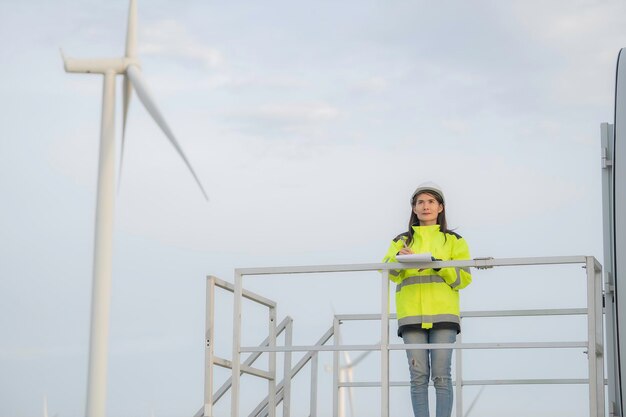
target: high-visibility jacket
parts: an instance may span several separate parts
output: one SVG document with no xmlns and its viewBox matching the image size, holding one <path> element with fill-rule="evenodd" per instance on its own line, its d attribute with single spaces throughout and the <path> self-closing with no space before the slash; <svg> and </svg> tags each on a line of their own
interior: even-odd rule
<svg viewBox="0 0 626 417">
<path fill-rule="evenodd" d="M 406 325 L 420 325 L 425 329 L 431 329 L 435 323 L 453 323 L 460 327 L 459 290 L 465 287 L 471 283 L 471 274 L 468 268 L 447 267 L 439 270 L 429 269 L 420 270 L 416 269 L 396 270 L 389 270 L 389 278 L 396 283 L 396 307 L 399 328 Z M 469 248 L 465 240 L 459 235 L 453 232 L 442 233 L 438 224 L 431 226 L 413 226 L 414 233 L 413 240 L 409 247 L 416 253 L 423 253 L 430 252 L 434 258 L 442 260 L 470 260 Z M 396 255 L 404 247 L 409 237 L 408 231 L 396 237 L 391 243 L 383 262 L 396 262 Z"/>
</svg>

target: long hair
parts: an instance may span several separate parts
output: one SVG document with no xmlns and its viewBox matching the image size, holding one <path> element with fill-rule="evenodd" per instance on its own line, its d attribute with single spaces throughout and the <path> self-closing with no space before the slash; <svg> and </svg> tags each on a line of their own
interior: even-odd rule
<svg viewBox="0 0 626 417">
<path fill-rule="evenodd" d="M 408 235 L 407 246 L 409 246 L 413 243 L 414 233 L 413 226 L 419 226 L 419 220 L 417 216 L 413 210 L 418 195 L 423 194 L 428 194 L 432 196 L 443 206 L 443 210 L 438 214 L 437 219 L 437 223 L 440 227 L 440 231 L 444 234 L 444 238 L 448 239 L 447 238 L 446 233 L 448 233 L 447 222 L 445 212 L 445 205 L 441 196 L 437 193 L 430 191 L 425 191 L 414 196 L 411 202 L 411 214 L 408 226 Z"/>
</svg>

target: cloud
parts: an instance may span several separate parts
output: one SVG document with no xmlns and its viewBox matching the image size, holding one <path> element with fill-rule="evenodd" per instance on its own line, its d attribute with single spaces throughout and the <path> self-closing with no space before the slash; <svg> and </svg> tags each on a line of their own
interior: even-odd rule
<svg viewBox="0 0 626 417">
<path fill-rule="evenodd" d="M 256 130 L 257 134 L 261 133 L 266 134 L 285 133 L 298 136 L 314 136 L 318 137 L 324 133 L 318 130 L 324 128 L 329 124 L 339 119 L 342 113 L 338 108 L 327 103 L 321 102 L 313 103 L 274 103 L 261 105 L 253 108 L 243 109 L 234 109 L 227 117 L 241 130 L 247 131 L 251 129 Z"/>
<path fill-rule="evenodd" d="M 178 169 L 185 177 L 170 178 L 164 163 L 152 157 L 128 179 L 149 188 L 138 192 L 130 182 L 123 192 L 119 221 L 124 229 L 160 240 L 210 251 L 239 246 L 232 230 L 240 230 L 246 234 L 247 243 L 259 253 L 274 254 L 296 226 L 308 238 L 288 250 L 324 248 L 332 252 L 355 244 L 353 238 L 373 239 L 403 229 L 406 215 L 406 196 L 421 179 L 435 179 L 449 190 L 454 225 L 507 227 L 520 221 L 540 217 L 546 212 L 557 212 L 573 205 L 582 185 L 565 173 L 559 175 L 532 168 L 525 162 L 513 163 L 503 155 L 487 151 L 471 154 L 463 149 L 442 151 L 420 147 L 418 139 L 406 147 L 382 148 L 364 143 L 346 144 L 306 141 L 265 141 L 258 137 L 231 137 L 196 147 L 195 159 L 204 161 L 199 174 L 211 181 L 206 185 L 212 200 L 208 206 L 199 203 L 192 183 L 182 168 Z M 149 202 L 150 210 L 145 209 L 146 199 L 169 193 L 174 189 L 180 190 L 177 200 L 158 197 L 159 205 Z M 407 156 L 407 149 L 419 149 L 419 157 L 414 161 Z"/>
<path fill-rule="evenodd" d="M 155 73 L 152 66 L 146 69 L 145 75 L 148 80 L 150 85 L 154 86 L 155 92 L 164 94 L 210 92 L 217 90 L 233 91 L 239 92 L 245 89 L 248 94 L 251 89 L 281 90 L 282 91 L 289 89 L 298 88 L 305 86 L 305 82 L 297 77 L 285 76 L 260 76 L 256 74 L 241 74 L 226 70 L 215 71 L 208 74 L 203 74 L 199 77 L 189 73 L 187 77 L 181 77 L 175 73 L 165 72 L 161 72 Z"/>
<path fill-rule="evenodd" d="M 170 57 L 183 60 L 187 62 L 194 63 L 203 69 L 214 69 L 224 64 L 224 59 L 221 53 L 216 49 L 205 45 L 193 37 L 186 29 L 183 25 L 178 22 L 170 20 L 163 20 L 156 22 L 146 24 L 140 32 L 141 39 L 140 46 L 141 53 L 147 55 L 158 55 L 164 57 Z"/>
<path fill-rule="evenodd" d="M 443 119 L 442 122 L 442 127 L 448 131 L 457 134 L 465 135 L 471 132 L 471 128 L 470 124 L 464 120 L 454 119 Z"/>
<path fill-rule="evenodd" d="M 535 50 L 543 50 L 549 54 L 541 62 L 541 67 L 553 81 L 545 84 L 547 91 L 554 99 L 566 103 L 601 105 L 609 98 L 606 92 L 611 90 L 613 72 L 618 52 L 626 43 L 626 36 L 623 31 L 623 20 L 626 15 L 626 5 L 620 1 L 609 0 L 601 2 L 540 2 L 519 2 L 514 7 L 515 23 L 522 29 Z M 541 7 L 541 13 L 537 13 L 537 7 Z"/>
<path fill-rule="evenodd" d="M 529 36 L 561 46 L 568 46 L 572 48 L 592 50 L 598 48 L 593 39 L 599 36 L 608 39 L 622 32 L 620 24 L 626 11 L 626 5 L 620 1 L 609 1 L 572 4 L 572 2 L 554 2 L 548 3 L 530 2 L 518 3 L 515 9 L 521 25 L 527 28 Z M 542 13 L 537 13 L 537 4 L 541 4 Z"/>
<path fill-rule="evenodd" d="M 386 91 L 389 87 L 389 81 L 385 77 L 376 76 L 365 79 L 359 82 L 355 83 L 354 88 L 358 91 L 377 93 Z"/>
<path fill-rule="evenodd" d="M 30 360 L 42 358 L 73 356 L 84 354 L 84 347 L 79 345 L 67 345 L 45 346 L 41 345 L 37 346 L 32 345 L 28 346 L 0 347 L 0 360 L 12 361 L 19 360 Z"/>
<path fill-rule="evenodd" d="M 286 123 L 313 123 L 329 121 L 337 118 L 340 113 L 338 109 L 327 104 L 323 103 L 317 103 L 315 104 L 296 104 L 292 105 L 286 104 L 270 105 L 262 106 L 252 114 L 256 117 L 278 121 Z"/>
</svg>

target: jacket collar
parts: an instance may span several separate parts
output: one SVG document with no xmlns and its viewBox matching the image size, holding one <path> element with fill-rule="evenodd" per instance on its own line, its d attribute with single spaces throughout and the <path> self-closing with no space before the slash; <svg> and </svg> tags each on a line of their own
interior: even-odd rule
<svg viewBox="0 0 626 417">
<path fill-rule="evenodd" d="M 440 231 L 440 225 L 438 224 L 427 226 L 419 226 L 419 224 L 414 224 L 412 227 L 415 235 L 430 235 L 436 233 Z"/>
</svg>

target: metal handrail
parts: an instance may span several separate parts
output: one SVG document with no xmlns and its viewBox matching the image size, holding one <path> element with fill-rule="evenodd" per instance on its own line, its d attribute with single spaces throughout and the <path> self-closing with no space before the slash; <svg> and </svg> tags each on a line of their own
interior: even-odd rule
<svg viewBox="0 0 626 417">
<path fill-rule="evenodd" d="M 589 354 L 589 408 L 591 417 L 604 417 L 604 397 L 602 283 L 601 264 L 592 256 L 569 256 L 567 257 L 544 257 L 495 259 L 491 258 L 460 261 L 444 261 L 412 263 L 380 263 L 333 265 L 316 265 L 281 267 L 241 268 L 235 270 L 233 321 L 233 349 L 231 401 L 231 417 L 239 417 L 240 355 L 244 352 L 266 351 L 271 355 L 277 352 L 314 351 L 375 350 L 381 351 L 381 417 L 389 417 L 389 388 L 392 384 L 389 378 L 389 351 L 394 350 L 404 350 L 408 348 L 455 348 L 459 351 L 465 349 L 538 348 L 586 347 Z M 508 266 L 559 265 L 564 264 L 583 264 L 587 275 L 587 306 L 588 340 L 580 342 L 490 343 L 462 343 L 434 345 L 397 345 L 389 343 L 389 319 L 392 315 L 388 313 L 389 270 L 398 270 L 414 268 L 487 268 Z M 379 345 L 339 345 L 336 340 L 334 346 L 270 346 L 263 348 L 241 346 L 241 299 L 244 293 L 243 286 L 243 276 L 250 276 L 342 272 L 357 272 L 360 271 L 380 271 L 382 275 L 381 284 L 381 341 Z M 333 383 L 334 387 L 333 408 L 335 417 L 337 416 L 337 392 L 340 384 L 335 374 Z M 462 409 L 462 390 L 457 385 L 457 415 Z M 269 417 L 275 416 L 274 407 L 268 406 Z M 338 369 L 338 359 L 334 360 L 334 368 Z M 267 399 L 271 401 L 272 392 Z M 461 362 L 457 361 L 457 370 Z"/>
<path fill-rule="evenodd" d="M 317 367 L 313 363 L 313 362 L 317 360 L 317 351 L 313 350 L 309 350 L 291 370 L 288 376 L 289 380 L 292 378 L 302 370 L 307 363 L 311 362 L 312 364 L 312 379 L 315 379 L 316 371 Z M 250 417 L 264 416 L 268 414 L 267 408 L 269 400 L 269 397 L 265 397 L 253 411 L 249 416 Z M 321 336 L 314 346 L 323 345 L 334 336 L 334 330 L 332 327 L 326 331 L 322 337 Z M 277 387 L 277 397 L 276 402 L 277 404 L 284 399 L 283 398 L 282 390 L 287 377 Z M 316 395 L 313 391 L 311 398 L 312 404 L 316 399 Z M 311 412 L 311 416 L 316 416 L 315 412 Z"/>
<path fill-rule="evenodd" d="M 235 286 L 230 283 L 213 276 L 208 276 L 206 292 L 207 304 L 205 330 L 205 371 L 204 404 L 194 417 L 213 416 L 213 404 L 219 400 L 233 385 L 233 377 L 228 379 L 214 395 L 213 390 L 213 365 L 237 370 L 237 377 L 234 379 L 238 382 L 241 373 L 246 373 L 268 380 L 271 407 L 276 408 L 276 390 L 275 353 L 270 354 L 268 371 L 252 368 L 252 364 L 260 357 L 261 353 L 252 353 L 243 364 L 239 355 L 231 361 L 215 356 L 214 351 L 214 308 L 215 292 L 213 288 L 217 287 L 235 293 Z M 276 337 L 284 331 L 286 340 L 290 343 L 292 318 L 287 317 L 278 325 L 276 325 L 276 306 L 275 302 L 253 292 L 242 289 L 239 293 L 239 303 L 244 297 L 269 309 L 269 335 L 261 344 L 261 346 L 276 347 Z M 286 380 L 285 384 L 282 388 L 283 403 L 288 409 L 290 386 L 290 380 Z M 285 354 L 285 369 L 291 369 L 291 354 Z"/>
</svg>

